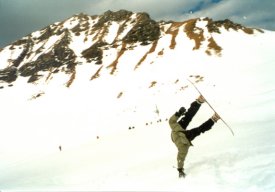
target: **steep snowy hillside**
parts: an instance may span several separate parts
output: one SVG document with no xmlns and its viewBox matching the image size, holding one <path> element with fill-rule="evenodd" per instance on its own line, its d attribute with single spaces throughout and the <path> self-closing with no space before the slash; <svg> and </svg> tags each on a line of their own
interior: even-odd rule
<svg viewBox="0 0 275 192">
<path fill-rule="evenodd" d="M 214 21 L 208 18 L 199 18 L 181 22 L 156 22 L 145 13 L 134 13 L 122 10 L 117 12 L 109 11 L 100 16 L 76 15 L 62 22 L 58 22 L 39 31 L 35 32 L 0 50 L 0 126 L 0 190 L 123 190 L 138 191 L 142 190 L 175 191 L 201 191 L 205 189 L 215 191 L 275 191 L 274 165 L 275 147 L 273 140 L 275 134 L 273 129 L 275 125 L 274 110 L 275 103 L 274 66 L 275 57 L 273 53 L 275 42 L 275 32 L 248 28 L 228 21 Z M 186 169 L 187 177 L 183 180 L 178 179 L 176 167 L 176 148 L 170 140 L 170 130 L 167 119 L 182 106 L 188 107 L 199 94 L 190 84 L 187 79 L 194 81 L 207 99 L 234 130 L 234 137 L 222 122 L 218 122 L 213 129 L 196 139 L 186 159 Z M 205 103 L 188 128 L 198 126 L 214 113 Z"/>
</svg>

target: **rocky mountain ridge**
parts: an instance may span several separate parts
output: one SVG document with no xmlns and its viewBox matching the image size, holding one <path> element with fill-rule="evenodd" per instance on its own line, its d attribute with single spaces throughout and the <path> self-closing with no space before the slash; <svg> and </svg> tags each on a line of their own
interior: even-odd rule
<svg viewBox="0 0 275 192">
<path fill-rule="evenodd" d="M 159 56 L 165 54 L 164 50 L 168 48 L 171 50 L 175 49 L 178 43 L 176 39 L 180 33 L 185 34 L 194 45 L 192 49 L 196 51 L 200 50 L 205 52 L 208 56 L 221 56 L 223 49 L 215 39 L 212 34 L 220 34 L 222 29 L 229 31 L 236 31 L 251 35 L 255 33 L 264 33 L 261 30 L 244 27 L 229 20 L 219 21 L 214 21 L 209 18 L 196 18 L 181 22 L 168 21 L 153 21 L 147 13 L 135 13 L 125 10 L 121 10 L 116 12 L 108 11 L 101 15 L 90 16 L 82 13 L 73 16 L 61 22 L 57 22 L 44 28 L 39 31 L 34 32 L 4 48 L 0 50 L 0 88 L 13 85 L 19 77 L 27 78 L 27 83 L 32 83 L 39 84 L 40 81 L 47 82 L 57 73 L 64 73 L 70 77 L 65 86 L 70 87 L 76 75 L 76 66 L 90 64 L 99 66 L 95 73 L 91 76 L 90 80 L 100 77 L 100 70 L 107 69 L 112 76 L 117 72 L 119 61 L 126 51 L 135 51 L 140 46 L 148 47 L 148 51 L 136 63 L 134 70 L 136 70 L 145 60 L 148 55 L 156 52 L 156 48 L 160 39 L 170 37 L 170 44 L 155 53 Z M 116 57 L 111 61 L 106 61 L 110 51 L 116 51 Z"/>
</svg>

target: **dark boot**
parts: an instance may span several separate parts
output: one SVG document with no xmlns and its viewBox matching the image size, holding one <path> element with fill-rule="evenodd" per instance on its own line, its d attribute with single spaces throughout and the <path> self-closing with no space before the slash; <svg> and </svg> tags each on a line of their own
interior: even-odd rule
<svg viewBox="0 0 275 192">
<path fill-rule="evenodd" d="M 179 178 L 183 178 L 187 175 L 183 172 L 183 168 L 179 168 L 177 169 L 179 172 Z"/>
</svg>

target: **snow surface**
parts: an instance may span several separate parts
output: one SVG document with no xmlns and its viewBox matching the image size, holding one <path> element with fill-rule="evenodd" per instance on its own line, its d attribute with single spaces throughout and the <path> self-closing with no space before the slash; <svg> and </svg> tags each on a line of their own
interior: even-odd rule
<svg viewBox="0 0 275 192">
<path fill-rule="evenodd" d="M 208 55 L 202 50 L 193 51 L 194 42 L 183 33 L 179 33 L 176 39 L 177 43 L 175 50 L 169 50 L 170 36 L 164 36 L 160 39 L 155 52 L 148 55 L 143 63 L 135 70 L 135 66 L 142 57 L 150 49 L 150 45 L 137 47 L 124 53 L 119 60 L 117 72 L 112 76 L 108 67 L 111 60 L 117 56 L 114 50 L 107 50 L 103 61 L 104 65 L 99 78 L 89 81 L 92 75 L 98 70 L 99 66 L 87 64 L 77 66 L 76 79 L 70 88 L 64 86 L 69 77 L 62 73 L 54 76 L 52 80 L 38 85 L 26 84 L 26 79 L 22 77 L 11 87 L 6 87 L 0 91 L 1 120 L 0 133 L 0 191 L 26 190 L 31 191 L 63 191 L 67 190 L 114 191 L 184 191 L 261 192 L 275 191 L 275 142 L 275 115 L 274 54 L 275 36 L 274 32 L 257 33 L 249 36 L 245 33 L 225 30 L 220 34 L 212 34 L 219 45 L 223 48 L 221 57 Z M 170 138 L 170 130 L 167 120 L 181 106 L 187 107 L 199 95 L 186 79 L 197 80 L 189 75 L 199 75 L 205 78 L 196 85 L 234 131 L 236 136 L 232 136 L 227 127 L 220 121 L 212 129 L 195 140 L 187 156 L 185 169 L 187 174 L 186 179 L 179 179 L 175 168 L 177 151 Z M 209 118 L 214 113 L 205 103 L 188 128 L 197 126 Z M 35 100 L 33 96 L 39 93 L 45 93 Z M 164 48 L 164 55 L 156 54 Z M 51 42 L 57 41 L 58 37 L 53 37 Z M 47 42 L 48 47 L 53 43 Z M 62 151 L 58 150 L 62 145 Z M 158 108 L 159 114 L 155 113 Z"/>
</svg>

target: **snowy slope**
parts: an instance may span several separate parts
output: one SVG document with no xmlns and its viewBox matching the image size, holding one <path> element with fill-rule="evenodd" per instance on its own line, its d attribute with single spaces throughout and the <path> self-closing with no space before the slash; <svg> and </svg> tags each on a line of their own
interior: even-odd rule
<svg viewBox="0 0 275 192">
<path fill-rule="evenodd" d="M 27 83 L 26 77 L 19 76 L 13 84 L 3 84 L 4 88 L 0 90 L 1 122 L 0 133 L 0 190 L 32 190 L 37 191 L 72 190 L 183 191 L 260 191 L 275 191 L 274 165 L 275 151 L 273 126 L 275 126 L 274 112 L 275 100 L 275 90 L 273 73 L 275 57 L 273 53 L 275 42 L 275 32 L 266 31 L 262 32 L 255 30 L 253 34 L 248 34 L 241 30 L 227 30 L 221 26 L 220 33 L 211 33 L 206 30 L 206 21 L 202 19 L 196 22 L 198 35 L 202 31 L 205 39 L 213 38 L 223 51 L 216 53 L 214 49 L 209 49 L 208 40 L 202 41 L 199 49 L 194 49 L 196 41 L 189 38 L 184 30 L 188 23 L 162 24 L 162 33 L 156 45 L 151 44 L 143 45 L 135 44 L 132 49 L 122 51 L 123 43 L 114 48 L 104 50 L 103 65 L 88 64 L 85 58 L 79 57 L 75 60 L 83 64 L 75 66 L 74 81 L 70 86 L 65 86 L 70 78 L 67 73 L 57 73 L 48 80 L 46 75 L 34 84 Z M 186 168 L 187 178 L 179 181 L 175 167 L 177 150 L 170 139 L 170 130 L 167 120 L 181 105 L 187 107 L 199 95 L 186 79 L 193 80 L 208 100 L 235 131 L 234 137 L 222 122 L 218 122 L 213 129 L 196 139 L 186 159 Z M 90 44 L 82 43 L 85 36 L 70 33 L 72 40 L 69 46 L 78 57 Z M 188 128 L 195 127 L 209 118 L 214 113 L 205 103 Z M 106 42 L 110 42 L 116 38 L 119 27 L 117 22 L 109 22 L 109 33 L 104 36 Z M 0 51 L 1 60 L 6 60 L 18 57 L 20 48 L 16 47 L 10 55 L 9 46 Z M 47 52 L 62 36 L 55 35 L 43 43 L 43 51 Z M 73 20 L 69 20 L 62 25 L 72 29 L 76 24 Z M 121 34 L 121 38 L 131 29 L 130 25 Z M 108 67 L 117 59 L 117 67 Z M 0 68 L 4 69 L 7 66 L 1 63 Z M 96 78 L 89 80 L 98 72 Z M 94 18 L 89 20 L 92 26 Z M 62 145 L 62 152 L 57 148 Z M 37 32 L 32 35 L 41 36 Z M 32 55 L 29 59 L 39 56 Z M 206 54 L 207 49 L 212 54 Z M 134 20 L 135 15 L 129 17 Z"/>
</svg>

